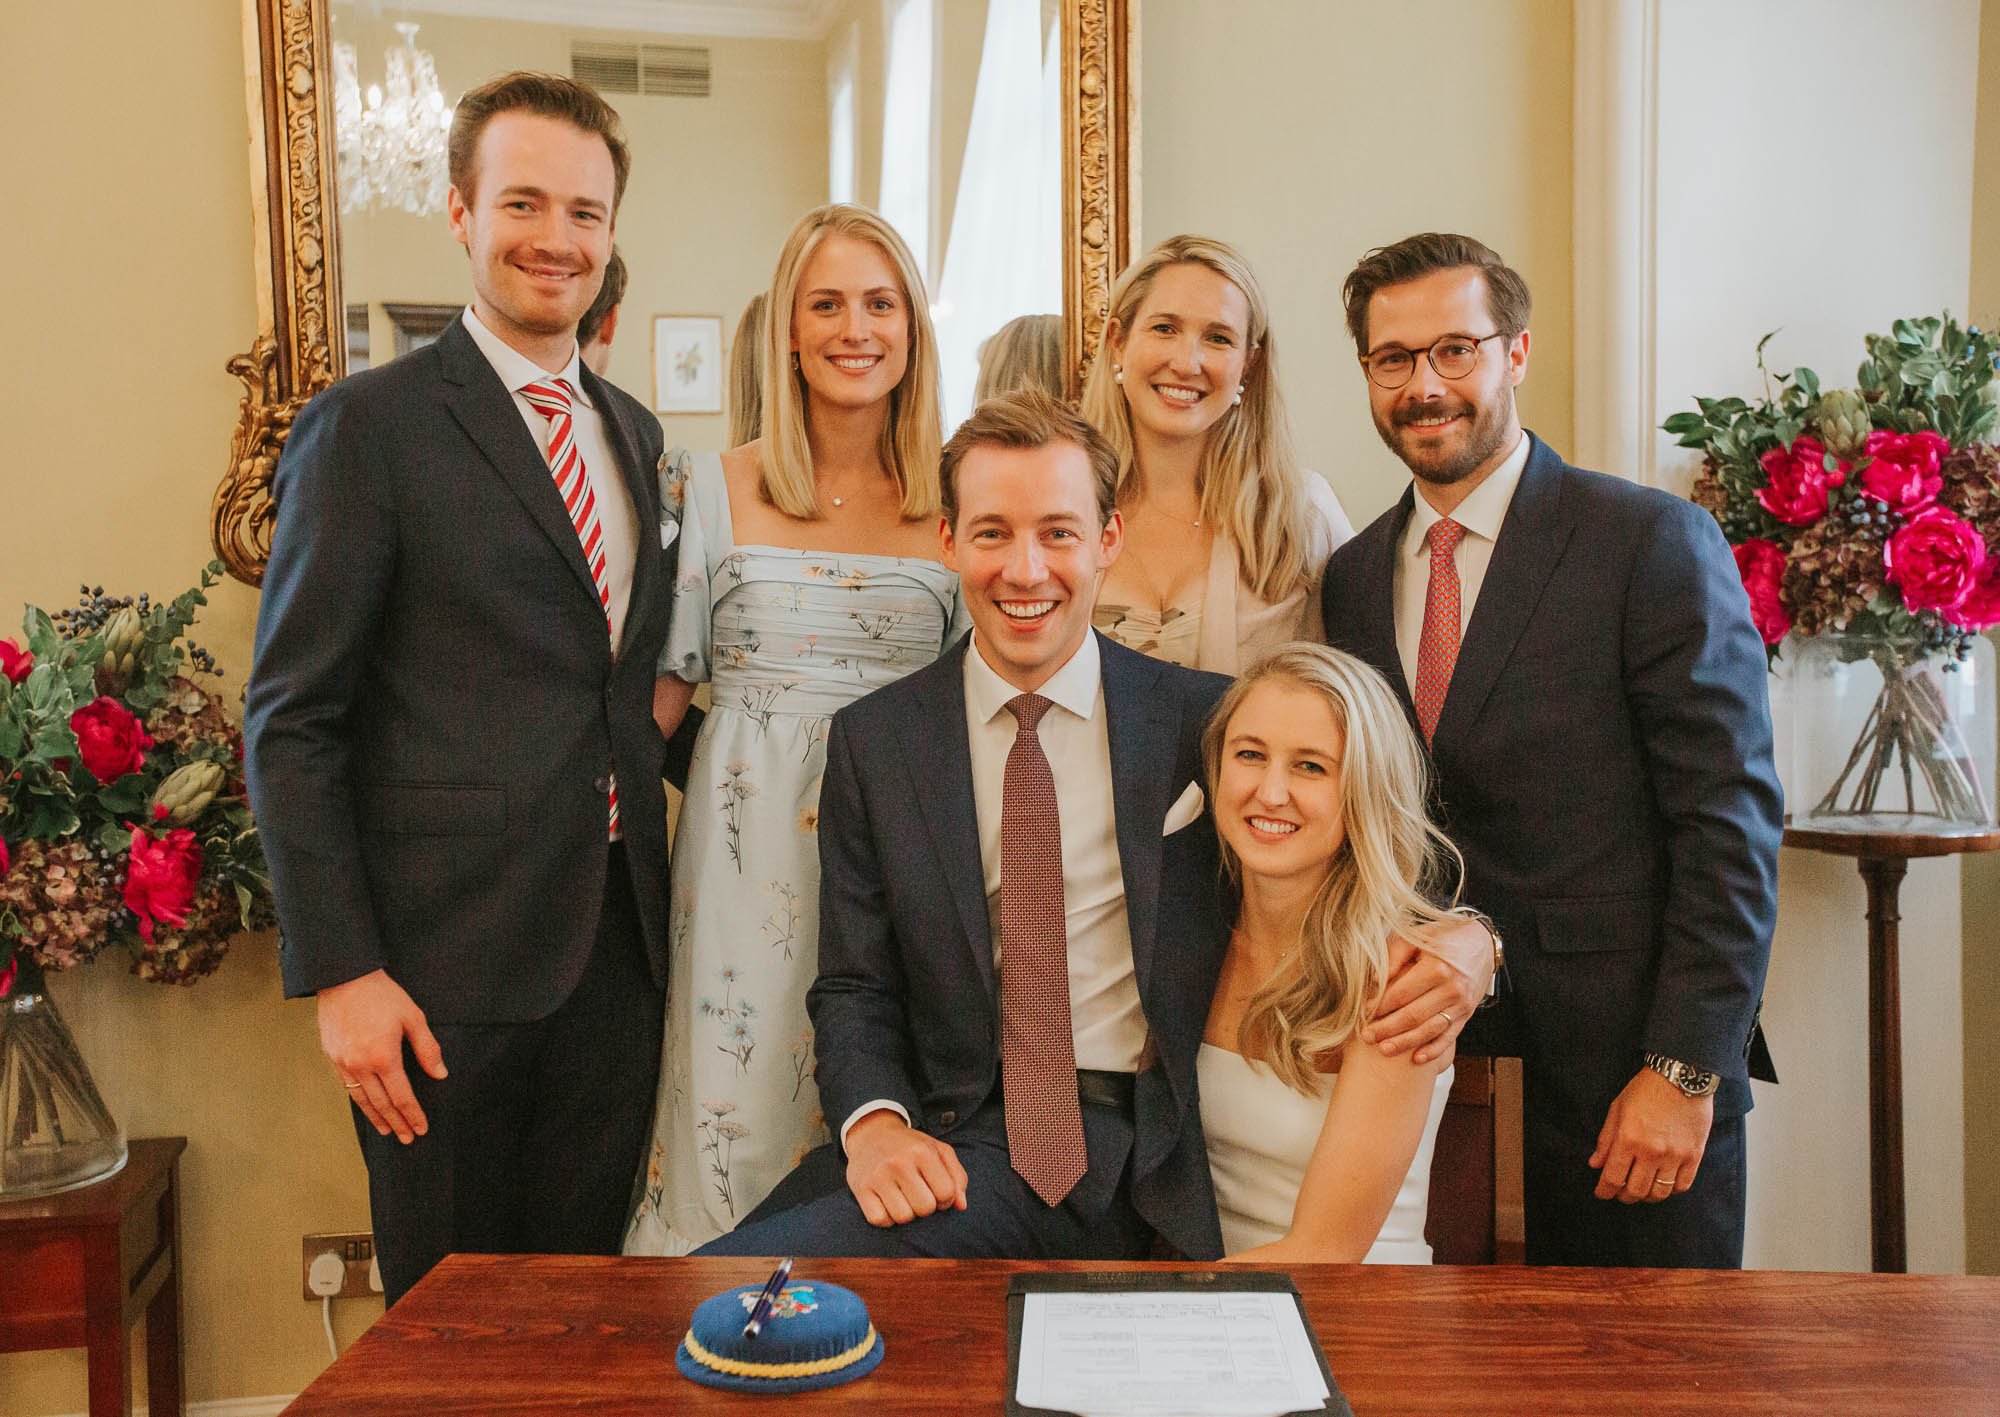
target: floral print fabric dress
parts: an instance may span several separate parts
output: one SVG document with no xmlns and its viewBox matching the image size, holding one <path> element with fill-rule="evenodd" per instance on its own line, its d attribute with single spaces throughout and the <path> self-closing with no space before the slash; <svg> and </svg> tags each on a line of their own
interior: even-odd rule
<svg viewBox="0 0 2000 1417">
<path fill-rule="evenodd" d="M 812 1076 L 814 1048 L 804 998 L 817 970 L 818 806 L 830 717 L 839 708 L 935 659 L 963 628 L 956 575 L 932 560 L 735 545 L 721 459 L 675 451 L 662 464 L 665 519 L 679 526 L 679 575 L 660 673 L 711 684 L 711 708 L 697 740 L 673 846 L 668 1017 L 655 1128 L 624 1250 L 631 1254 L 681 1254 L 733 1228 L 812 1147 L 829 1139 Z"/>
</svg>

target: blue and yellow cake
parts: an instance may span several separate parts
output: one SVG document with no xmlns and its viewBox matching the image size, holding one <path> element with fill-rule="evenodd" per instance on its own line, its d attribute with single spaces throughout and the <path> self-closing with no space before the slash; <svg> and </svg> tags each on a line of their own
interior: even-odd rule
<svg viewBox="0 0 2000 1417">
<path fill-rule="evenodd" d="M 831 1387 L 866 1375 L 880 1363 L 885 1349 L 862 1300 L 850 1290 L 822 1281 L 800 1281 L 786 1284 L 773 1304 L 772 1316 L 753 1340 L 743 1337 L 744 1325 L 763 1288 L 755 1284 L 727 1290 L 704 1301 L 696 1310 L 675 1356 L 682 1375 L 712 1387 L 751 1392 L 788 1393 Z"/>
</svg>

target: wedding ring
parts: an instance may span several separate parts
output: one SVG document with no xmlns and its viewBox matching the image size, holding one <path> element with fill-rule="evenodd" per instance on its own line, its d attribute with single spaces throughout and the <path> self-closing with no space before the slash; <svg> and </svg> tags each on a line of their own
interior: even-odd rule
<svg viewBox="0 0 2000 1417">
<path fill-rule="evenodd" d="M 348 1082 L 342 1085 L 349 1091 L 360 1089 L 363 1085 L 361 1082 Z"/>
<path fill-rule="evenodd" d="M 1656 1177 L 1652 1183 L 1653 1187 L 1658 1188 L 1667 1188 L 1671 1189 L 1674 1184 L 1673 1179 L 1661 1178 Z"/>
<path fill-rule="evenodd" d="M 1440 1011 L 1437 1017 L 1443 1020 L 1448 1028 L 1453 1021 L 1453 1016 L 1447 1011 Z"/>
</svg>

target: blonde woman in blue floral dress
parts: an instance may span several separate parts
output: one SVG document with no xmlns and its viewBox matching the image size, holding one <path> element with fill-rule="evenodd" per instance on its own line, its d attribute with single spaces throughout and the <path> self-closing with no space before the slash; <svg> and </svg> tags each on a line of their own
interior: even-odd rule
<svg viewBox="0 0 2000 1417">
<path fill-rule="evenodd" d="M 772 286 L 762 359 L 767 385 L 761 438 L 719 457 L 672 453 L 663 464 L 667 536 L 679 536 L 681 573 L 654 706 L 664 732 L 674 731 L 698 682 L 710 681 L 712 705 L 694 751 L 673 854 L 668 1021 L 655 1128 L 625 1252 L 678 1255 L 734 1227 L 827 1131 L 812 1078 L 813 1049 L 804 996 L 817 971 L 818 802 L 829 718 L 838 708 L 934 659 L 960 631 L 957 579 L 936 560 L 940 426 L 936 351 L 920 277 L 905 244 L 882 219 L 857 207 L 828 206 L 806 214 L 784 245 Z"/>
</svg>

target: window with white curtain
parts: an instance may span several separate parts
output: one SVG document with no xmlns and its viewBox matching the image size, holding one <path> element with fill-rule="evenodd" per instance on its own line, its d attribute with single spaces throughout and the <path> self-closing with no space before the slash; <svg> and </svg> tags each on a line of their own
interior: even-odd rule
<svg viewBox="0 0 2000 1417">
<path fill-rule="evenodd" d="M 828 51 L 828 201 L 851 204 L 856 196 L 856 93 L 859 51 L 859 22 L 851 22 Z"/>
<path fill-rule="evenodd" d="M 1061 152 L 1058 30 L 1044 29 L 1041 0 L 990 0 L 967 142 L 934 313 L 939 345 L 947 433 L 971 411 L 980 344 L 1016 315 L 1061 313 Z"/>
<path fill-rule="evenodd" d="M 918 270 L 928 274 L 933 158 L 932 137 L 935 23 L 935 0 L 884 0 L 885 33 L 887 37 L 879 214 L 897 230 L 912 251 Z"/>
</svg>

